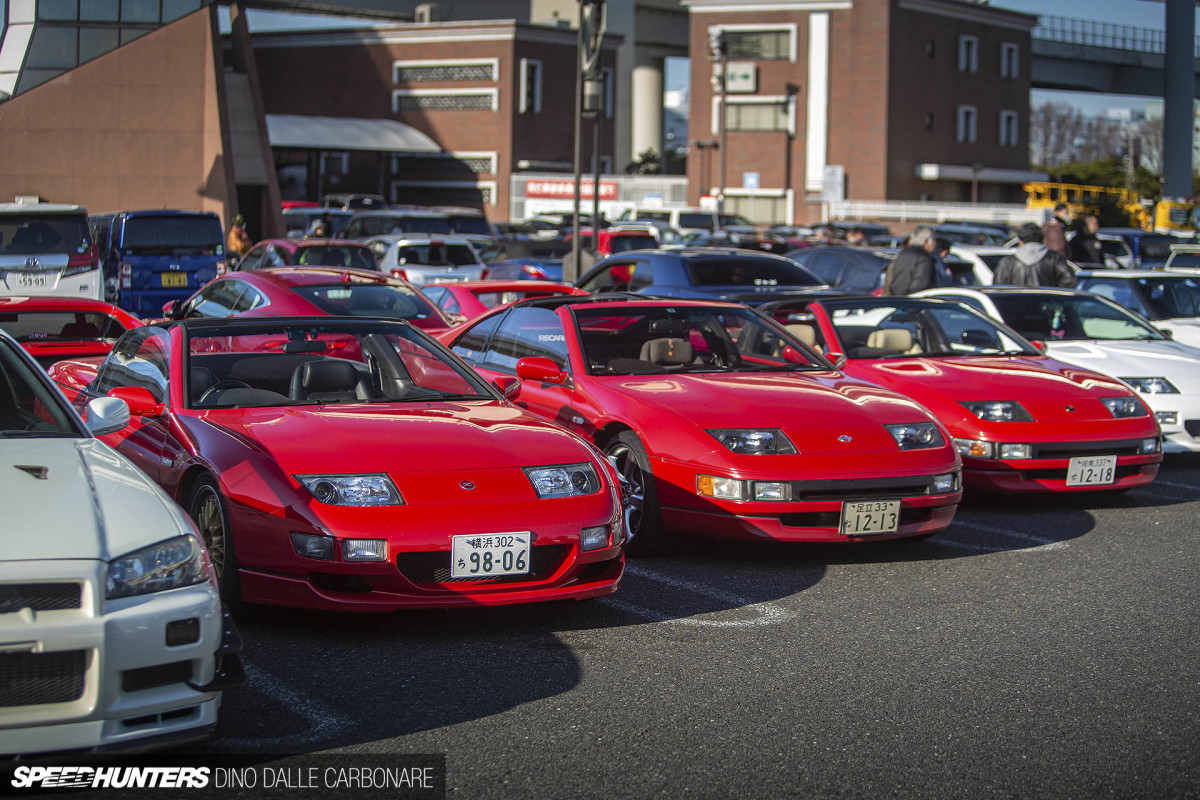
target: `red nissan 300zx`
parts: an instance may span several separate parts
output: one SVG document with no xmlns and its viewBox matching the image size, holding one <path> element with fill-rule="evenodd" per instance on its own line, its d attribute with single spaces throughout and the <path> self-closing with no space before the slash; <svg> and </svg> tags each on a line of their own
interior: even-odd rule
<svg viewBox="0 0 1200 800">
<path fill-rule="evenodd" d="M 106 361 L 61 361 L 51 376 L 81 403 L 103 394 L 125 399 L 133 415 L 129 428 L 103 438 L 139 465 L 191 514 L 211 551 L 225 600 L 364 611 L 592 598 L 615 591 L 623 569 L 624 524 L 615 471 L 584 439 L 521 411 L 422 332 L 404 322 L 326 317 L 228 320 L 193 320 L 136 329 L 120 339 Z M 514 395 L 520 384 L 509 379 L 503 389 Z"/>
</svg>

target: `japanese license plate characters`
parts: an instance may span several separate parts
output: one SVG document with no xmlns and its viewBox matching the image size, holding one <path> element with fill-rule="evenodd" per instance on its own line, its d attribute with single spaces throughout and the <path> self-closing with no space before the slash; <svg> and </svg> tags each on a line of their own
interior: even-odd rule
<svg viewBox="0 0 1200 800">
<path fill-rule="evenodd" d="M 529 574 L 531 535 L 526 531 L 512 533 L 463 535 L 452 536 L 451 567 L 451 578 L 489 577 L 507 575 Z"/>
<path fill-rule="evenodd" d="M 161 286 L 166 287 L 186 287 L 188 284 L 188 277 L 187 273 L 179 272 L 165 272 L 160 274 Z"/>
<path fill-rule="evenodd" d="M 1069 462 L 1066 486 L 1106 485 L 1114 483 L 1117 460 L 1117 456 L 1098 456 L 1094 457 L 1081 457 L 1071 458 Z"/>
<path fill-rule="evenodd" d="M 900 500 L 886 500 L 884 501 L 848 501 L 843 503 L 839 534 L 850 536 L 897 532 L 898 528 L 900 505 Z"/>
</svg>

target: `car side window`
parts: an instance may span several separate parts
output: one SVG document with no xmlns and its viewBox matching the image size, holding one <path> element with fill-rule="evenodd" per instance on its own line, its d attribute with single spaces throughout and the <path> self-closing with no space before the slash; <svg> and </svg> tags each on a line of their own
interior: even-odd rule
<svg viewBox="0 0 1200 800">
<path fill-rule="evenodd" d="M 240 281 L 226 280 L 210 284 L 201 290 L 185 311 L 185 317 L 225 317 L 233 315 L 238 298 L 241 293 Z"/>
<path fill-rule="evenodd" d="M 837 286 L 844 260 L 840 255 L 832 253 L 819 253 L 808 266 L 810 270 L 824 282 L 832 286 Z"/>
<path fill-rule="evenodd" d="M 252 270 L 260 268 L 264 256 L 266 252 L 266 245 L 262 245 L 252 248 L 238 263 L 237 270 Z"/>
<path fill-rule="evenodd" d="M 266 298 L 255 287 L 244 281 L 231 281 L 229 282 L 237 284 L 240 291 L 232 306 L 232 312 L 236 314 L 245 312 L 265 304 Z"/>
<path fill-rule="evenodd" d="M 126 387 L 144 387 L 160 402 L 167 402 L 168 358 L 170 350 L 169 334 L 160 327 L 143 327 L 131 330 L 119 340 L 101 367 L 90 389 L 95 393 L 103 396 L 113 388 Z"/>
<path fill-rule="evenodd" d="M 525 357 L 543 357 L 552 359 L 561 368 L 565 369 L 567 365 L 567 348 L 562 322 L 552 309 L 531 307 L 514 308 L 503 320 L 487 348 L 483 361 L 484 366 L 514 371 L 518 360 Z"/>
<path fill-rule="evenodd" d="M 498 314 L 485 319 L 473 326 L 455 341 L 451 349 L 459 357 L 471 364 L 478 364 L 483 356 L 484 348 L 501 319 L 506 315 Z"/>
<path fill-rule="evenodd" d="M 1117 280 L 1094 279 L 1081 284 L 1080 287 L 1091 293 L 1111 300 L 1148 318 L 1151 316 L 1146 308 L 1127 281 Z"/>
<path fill-rule="evenodd" d="M 637 261 L 622 261 L 609 264 L 586 280 L 580 287 L 591 293 L 618 291 L 636 291 L 652 284 L 652 271 L 649 263 Z"/>
</svg>

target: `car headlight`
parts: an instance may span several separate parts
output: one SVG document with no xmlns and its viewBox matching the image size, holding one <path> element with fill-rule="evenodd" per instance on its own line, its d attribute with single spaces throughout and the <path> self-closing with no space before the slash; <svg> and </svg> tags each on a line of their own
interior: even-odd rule
<svg viewBox="0 0 1200 800">
<path fill-rule="evenodd" d="M 740 454 L 797 454 L 796 449 L 780 429 L 712 429 L 707 431 L 711 435 L 730 451 Z"/>
<path fill-rule="evenodd" d="M 931 422 L 884 425 L 902 450 L 932 448 L 944 445 L 944 440 L 935 423 Z"/>
<path fill-rule="evenodd" d="M 1029 413 L 1018 401 L 965 401 L 960 404 L 980 419 L 990 421 L 1033 421 L 1033 417 Z"/>
<path fill-rule="evenodd" d="M 1166 377 L 1125 377 L 1120 379 L 1131 386 L 1140 393 L 1149 394 L 1179 394 L 1179 390 Z"/>
<path fill-rule="evenodd" d="M 1101 398 L 1101 402 L 1107 407 L 1114 417 L 1121 418 L 1144 416 L 1149 413 L 1146 407 L 1137 397 L 1129 396 L 1119 397 Z"/>
<path fill-rule="evenodd" d="M 538 498 L 551 498 L 581 496 L 594 493 L 600 489 L 600 482 L 592 464 L 588 463 L 566 465 L 524 468 Z"/>
<path fill-rule="evenodd" d="M 113 560 L 109 562 L 106 581 L 106 599 L 113 599 L 169 590 L 202 583 L 211 577 L 205 550 L 195 536 L 188 534 L 163 541 Z"/>
<path fill-rule="evenodd" d="M 321 503 L 331 505 L 360 506 L 373 506 L 404 505 L 404 500 L 390 478 L 384 474 L 363 474 L 361 475 L 296 475 L 295 478 Z"/>
</svg>

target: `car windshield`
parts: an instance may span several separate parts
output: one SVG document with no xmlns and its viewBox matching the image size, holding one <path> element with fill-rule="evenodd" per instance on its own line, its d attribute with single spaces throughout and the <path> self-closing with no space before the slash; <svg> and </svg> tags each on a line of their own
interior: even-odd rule
<svg viewBox="0 0 1200 800">
<path fill-rule="evenodd" d="M 340 282 L 332 284 L 317 284 L 292 287 L 292 291 L 313 303 L 326 313 L 337 316 L 358 316 L 391 319 L 416 320 L 438 316 L 429 303 L 416 292 L 403 286 L 385 284 L 351 283 Z"/>
<path fill-rule="evenodd" d="M 39 368 L 29 362 L 22 352 L 8 340 L 0 339 L 0 438 L 81 437 L 85 435 L 78 427 L 61 397 L 54 389 Z"/>
<path fill-rule="evenodd" d="M 130 216 L 125 223 L 122 244 L 122 252 L 131 255 L 213 255 L 223 253 L 223 236 L 220 223 L 215 216 L 201 215 Z"/>
<path fill-rule="evenodd" d="M 714 226 L 714 215 L 710 213 L 696 212 L 689 212 L 678 214 L 678 227 L 682 228 L 705 229 L 711 230 Z"/>
<path fill-rule="evenodd" d="M 1179 242 L 1177 238 L 1168 235 L 1156 236 L 1150 235 L 1139 237 L 1138 246 L 1138 254 L 1141 259 L 1154 259 L 1159 260 L 1166 259 L 1171 253 L 1170 246 Z"/>
<path fill-rule="evenodd" d="M 623 235 L 610 237 L 610 249 L 612 253 L 624 252 L 634 250 L 655 249 L 658 245 L 657 240 L 651 235 Z"/>
<path fill-rule="evenodd" d="M 436 266 L 458 266 L 477 265 L 476 255 L 470 246 L 434 242 L 427 244 L 411 244 L 401 245 L 397 250 L 397 263 Z"/>
<path fill-rule="evenodd" d="M 0 327 L 21 343 L 52 343 L 57 342 L 115 340 L 126 330 L 120 322 L 107 314 L 99 312 L 29 310 L 0 312 Z"/>
<path fill-rule="evenodd" d="M 1161 333 L 1121 307 L 1097 297 L 1078 295 L 1041 295 L 1033 293 L 993 294 L 992 300 L 1005 323 L 1027 338 L 1047 341 L 1066 340 L 1159 340 L 1166 339 Z"/>
<path fill-rule="evenodd" d="M 302 322 L 264 320 L 262 324 L 240 325 L 209 323 L 187 327 L 186 345 L 188 357 L 186 394 L 193 409 L 342 404 L 380 404 L 458 400 L 493 400 L 497 397 L 480 377 L 448 356 L 430 339 L 407 325 L 379 320 L 321 322 L 308 319 Z"/>
<path fill-rule="evenodd" d="M 709 307 L 627 306 L 615 308 L 598 305 L 577 307 L 573 309 L 586 362 L 592 375 L 631 375 L 710 372 L 772 372 L 833 369 L 832 365 L 792 335 L 749 309 L 720 306 Z"/>
<path fill-rule="evenodd" d="M 346 226 L 353 214 L 349 211 L 324 208 L 306 208 L 304 209 L 290 209 L 283 212 L 283 218 L 289 235 L 302 234 L 308 231 L 315 220 L 327 217 L 331 228 L 330 235 L 334 236 L 340 233 Z"/>
<path fill-rule="evenodd" d="M 846 355 L 852 359 L 900 358 L 930 356 L 1038 355 L 1039 351 L 971 308 L 957 304 L 890 298 L 886 300 L 824 303 Z"/>
<path fill-rule="evenodd" d="M 1200 277 L 1153 277 L 1136 279 L 1154 319 L 1194 318 L 1200 316 Z"/>
<path fill-rule="evenodd" d="M 327 266 L 353 268 L 376 271 L 377 267 L 373 254 L 368 248 L 356 245 L 309 245 L 297 247 L 290 262 L 297 265 L 316 266 Z"/>
<path fill-rule="evenodd" d="M 737 286 L 760 287 L 789 286 L 816 286 L 823 285 L 822 281 L 806 269 L 792 262 L 765 257 L 731 257 L 711 258 L 700 257 L 688 260 L 687 265 L 694 286 Z"/>
<path fill-rule="evenodd" d="M 92 245 L 86 216 L 82 212 L 75 214 L 0 214 L 0 255 L 20 256 L 58 254 L 83 254 Z"/>
<path fill-rule="evenodd" d="M 461 234 L 470 234 L 490 235 L 494 234 L 485 218 L 469 215 L 451 215 L 449 219 L 454 232 Z"/>
<path fill-rule="evenodd" d="M 360 235 L 364 236 L 400 233 L 452 234 L 450 221 L 444 217 L 406 216 L 378 216 L 362 218 Z"/>
<path fill-rule="evenodd" d="M 1200 267 L 1200 252 L 1175 252 L 1167 266 L 1171 268 L 1178 267 L 1187 267 L 1189 268 Z"/>
</svg>

